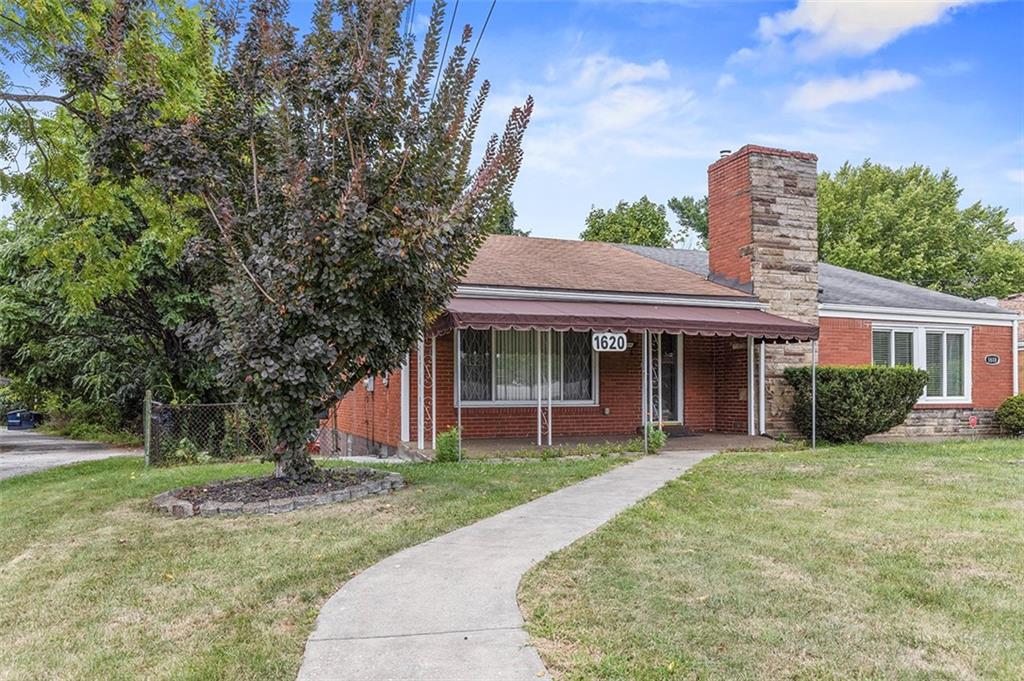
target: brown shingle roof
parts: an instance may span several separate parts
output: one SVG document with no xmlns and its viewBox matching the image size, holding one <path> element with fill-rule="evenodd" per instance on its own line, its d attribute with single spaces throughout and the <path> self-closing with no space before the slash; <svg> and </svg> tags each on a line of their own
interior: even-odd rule
<svg viewBox="0 0 1024 681">
<path fill-rule="evenodd" d="M 486 240 L 462 281 L 466 285 L 497 286 L 503 287 L 678 295 L 740 299 L 751 298 L 747 293 L 713 283 L 696 274 L 667 265 L 607 243 L 498 235 L 491 235 Z"/>
</svg>

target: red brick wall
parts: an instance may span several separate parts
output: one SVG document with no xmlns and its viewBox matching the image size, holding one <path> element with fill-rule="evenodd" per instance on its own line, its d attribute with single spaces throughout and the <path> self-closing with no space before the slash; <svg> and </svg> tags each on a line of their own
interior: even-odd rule
<svg viewBox="0 0 1024 681">
<path fill-rule="evenodd" d="M 819 320 L 820 335 L 819 340 L 819 363 L 823 365 L 853 366 L 872 364 L 872 323 L 868 320 L 822 317 Z"/>
<path fill-rule="evenodd" d="M 748 249 L 752 241 L 752 212 L 751 185 L 749 177 L 749 157 L 744 154 L 730 156 L 710 166 L 708 172 L 709 263 L 710 272 L 741 284 L 751 283 L 751 262 Z"/>
<path fill-rule="evenodd" d="M 386 386 L 381 377 L 376 377 L 374 391 L 366 391 L 363 381 L 336 404 L 322 425 L 328 428 L 335 428 L 335 423 L 339 431 L 356 435 L 380 443 L 397 446 L 400 440 L 400 425 L 401 401 L 400 372 L 395 372 L 389 376 Z"/>
<path fill-rule="evenodd" d="M 683 341 L 684 379 L 684 425 L 687 430 L 702 432 L 747 432 L 747 358 L 746 341 L 729 338 L 686 336 Z"/>
<path fill-rule="evenodd" d="M 1012 394 L 1013 384 L 1012 350 L 1012 327 L 974 326 L 972 333 L 972 402 L 962 405 L 980 408 L 996 408 Z M 824 317 L 820 321 L 819 364 L 847 366 L 870 364 L 872 360 L 871 333 L 873 322 L 866 320 Z M 987 365 L 984 361 L 985 355 L 996 354 L 1002 359 L 999 365 Z M 950 405 L 929 404 L 916 407 L 921 408 L 949 409 Z M 886 325 L 884 321 L 873 324 Z"/>
<path fill-rule="evenodd" d="M 973 406 L 980 408 L 997 408 L 1005 399 L 1013 394 L 1013 366 L 1012 327 L 974 326 L 972 334 L 972 351 L 973 357 L 972 388 Z M 990 354 L 997 354 L 1001 357 L 1000 365 L 985 365 L 984 357 Z"/>
</svg>

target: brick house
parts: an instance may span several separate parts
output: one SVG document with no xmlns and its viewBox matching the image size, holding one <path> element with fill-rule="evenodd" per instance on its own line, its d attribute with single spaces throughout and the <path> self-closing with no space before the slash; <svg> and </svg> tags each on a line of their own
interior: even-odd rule
<svg viewBox="0 0 1024 681">
<path fill-rule="evenodd" d="M 763 434 L 795 433 L 790 417 L 792 394 L 781 372 L 787 367 L 811 364 L 911 364 L 929 371 L 928 387 L 909 418 L 894 434 L 950 434 L 994 431 L 992 413 L 1005 398 L 1018 392 L 1018 318 L 1010 311 L 818 262 L 817 236 L 816 157 L 812 154 L 748 145 L 709 166 L 709 251 L 678 250 L 529 237 L 489 236 L 455 296 L 398 372 L 366 381 L 336 404 L 324 425 L 340 430 L 341 453 L 432 448 L 435 435 L 458 424 L 464 438 L 529 438 L 540 444 L 557 437 L 632 435 L 649 422 L 696 432 Z M 321 437 L 325 453 L 340 438 Z"/>
</svg>

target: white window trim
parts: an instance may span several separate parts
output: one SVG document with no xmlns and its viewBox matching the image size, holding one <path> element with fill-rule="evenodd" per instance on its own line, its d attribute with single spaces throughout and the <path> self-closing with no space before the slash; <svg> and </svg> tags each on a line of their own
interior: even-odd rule
<svg viewBox="0 0 1024 681">
<path fill-rule="evenodd" d="M 964 336 L 964 396 L 929 396 L 923 393 L 917 404 L 925 405 L 946 404 L 967 404 L 973 402 L 972 391 L 973 358 L 972 349 L 972 326 L 885 324 L 872 324 L 872 334 L 876 331 L 914 332 L 914 367 L 921 370 L 927 370 L 927 354 L 926 337 L 928 333 L 958 334 Z M 943 340 L 943 392 L 946 392 L 947 373 L 945 369 L 946 346 Z M 894 336 L 890 334 L 890 362 L 895 360 L 893 349 Z M 874 359 L 872 351 L 872 364 Z"/>
<path fill-rule="evenodd" d="M 592 400 L 567 400 L 551 399 L 552 405 L 560 407 L 581 407 L 596 406 L 600 404 L 599 385 L 599 358 L 601 354 L 591 349 L 592 381 Z M 537 407 L 537 399 L 527 400 L 478 400 L 472 401 L 466 400 L 461 402 L 462 408 L 508 408 Z M 495 344 L 494 334 L 499 329 L 489 329 L 491 336 L 491 384 L 493 392 L 495 365 L 493 355 Z M 456 405 L 461 393 L 461 385 L 456 385 L 453 394 Z M 455 353 L 461 353 L 461 348 L 454 345 L 455 342 L 453 338 L 453 345 Z M 542 402 L 546 404 L 546 398 L 542 398 Z"/>
</svg>

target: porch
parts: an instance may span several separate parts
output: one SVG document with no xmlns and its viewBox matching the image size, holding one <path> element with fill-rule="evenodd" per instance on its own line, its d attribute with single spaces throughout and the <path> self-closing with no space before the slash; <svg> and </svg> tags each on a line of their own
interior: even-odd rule
<svg viewBox="0 0 1024 681">
<path fill-rule="evenodd" d="M 456 427 L 460 446 L 470 456 L 514 450 L 539 451 L 559 445 L 589 444 L 642 438 L 644 451 L 649 426 L 713 434 L 720 443 L 692 437 L 674 437 L 668 447 L 687 449 L 746 447 L 764 445 L 765 401 L 766 345 L 816 340 L 817 327 L 765 313 L 757 302 L 727 307 L 688 305 L 675 301 L 662 304 L 455 298 L 402 370 L 401 440 L 411 449 L 435 450 L 438 434 Z"/>
</svg>

